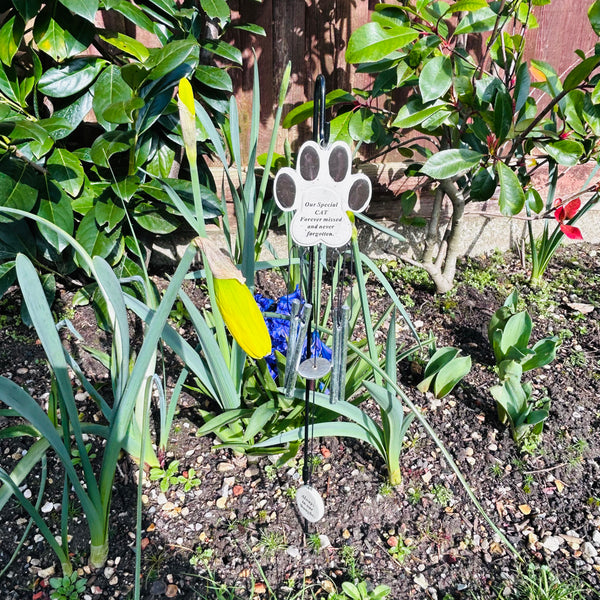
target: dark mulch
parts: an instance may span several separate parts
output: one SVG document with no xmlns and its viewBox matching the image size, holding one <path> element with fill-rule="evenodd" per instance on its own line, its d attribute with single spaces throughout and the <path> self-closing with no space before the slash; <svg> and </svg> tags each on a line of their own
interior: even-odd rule
<svg viewBox="0 0 600 600">
<path fill-rule="evenodd" d="M 315 535 L 306 536 L 292 496 L 300 477 L 299 459 L 276 470 L 270 458 L 240 455 L 216 447 L 214 438 L 194 435 L 202 422 L 196 409 L 203 401 L 189 395 L 175 422 L 167 461 L 180 460 L 180 471 L 195 468 L 202 485 L 184 493 L 180 486 L 161 494 L 156 483 L 149 483 L 145 489 L 143 523 L 143 598 L 181 598 L 218 597 L 209 590 L 212 581 L 237 587 L 236 598 L 266 597 L 270 586 L 274 598 L 285 598 L 305 585 L 324 598 L 334 587 L 357 576 L 392 588 L 391 598 L 494 598 L 500 589 L 509 595 L 518 565 L 475 508 L 433 442 L 415 422 L 409 430 L 402 462 L 403 484 L 397 489 L 385 488 L 385 464 L 373 450 L 361 442 L 344 439 L 313 440 L 313 484 L 325 499 L 326 516 L 308 532 L 322 535 L 318 552 Z M 452 394 L 440 401 L 416 391 L 419 365 L 406 361 L 399 366 L 400 383 L 425 415 L 454 457 L 484 507 L 528 563 L 547 564 L 562 578 L 574 573 L 594 588 L 600 588 L 600 522 L 599 357 L 600 258 L 590 246 L 571 246 L 560 251 L 548 274 L 549 286 L 530 291 L 520 260 L 510 254 L 464 261 L 454 293 L 436 297 L 426 284 L 394 280 L 395 288 L 415 304 L 408 310 L 421 331 L 435 334 L 438 346 L 454 345 L 473 358 L 473 370 Z M 555 332 L 563 339 L 556 362 L 530 375 L 537 394 L 551 397 L 551 412 L 540 447 L 531 454 L 520 454 L 505 427 L 499 425 L 489 387 L 496 383 L 487 337 L 487 322 L 511 288 L 511 282 L 520 284 L 534 321 L 536 338 Z M 129 598 L 133 583 L 136 467 L 124 457 L 115 485 L 109 561 L 105 569 L 92 573 L 86 565 L 87 533 L 80 509 L 74 504 L 71 532 L 74 562 L 88 581 L 85 598 Z M 28 329 L 13 322 L 20 306 L 17 291 L 2 299 L 2 327 L 0 333 L 0 373 L 29 389 L 42 402 L 48 393 L 48 377 L 41 348 Z M 42 600 L 49 598 L 48 577 L 58 563 L 34 528 L 14 563 L 0 581 L 1 598 Z M 12 500 L 2 513 L 4 525 L 0 530 L 0 570 L 10 557 L 28 521 L 23 510 Z M 50 482 L 44 501 L 55 504 L 47 514 L 50 525 L 58 529 L 62 481 L 59 467 L 51 462 Z M 75 326 L 93 346 L 104 342 L 89 308 L 79 308 L 71 316 Z M 0 462 L 7 470 L 27 447 L 23 439 L 0 439 Z M 411 552 L 402 560 L 388 551 L 394 538 L 403 540 Z M 85 369 L 106 383 L 106 376 L 94 361 L 85 361 Z M 261 281 L 264 293 L 281 294 L 281 282 Z M 375 287 L 370 288 L 374 305 L 384 302 Z M 37 472 L 29 484 L 35 499 Z M 585 315 L 577 303 L 595 307 Z M 402 329 L 400 336 L 408 343 L 408 332 Z"/>
</svg>

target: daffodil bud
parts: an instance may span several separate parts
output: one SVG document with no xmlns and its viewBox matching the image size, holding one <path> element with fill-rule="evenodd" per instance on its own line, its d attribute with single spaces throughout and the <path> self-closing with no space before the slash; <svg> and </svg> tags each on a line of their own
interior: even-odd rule
<svg viewBox="0 0 600 600">
<path fill-rule="evenodd" d="M 217 306 L 228 329 L 241 348 L 251 357 L 260 358 L 271 353 L 271 339 L 262 314 L 254 298 L 245 283 L 245 279 L 227 254 L 222 251 L 216 244 L 207 238 L 196 238 L 195 243 L 201 248 L 206 261 L 205 268 L 210 269 L 213 279 Z"/>
<path fill-rule="evenodd" d="M 190 163 L 195 163 L 197 158 L 196 129 L 195 108 L 193 92 L 190 82 L 186 79 L 182 78 L 179 83 L 178 100 L 178 106 L 183 139 L 187 156 Z"/>
</svg>

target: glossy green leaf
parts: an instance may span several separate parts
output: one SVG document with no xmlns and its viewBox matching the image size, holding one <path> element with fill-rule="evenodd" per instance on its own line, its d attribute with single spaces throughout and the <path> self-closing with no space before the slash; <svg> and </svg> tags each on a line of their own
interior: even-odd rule
<svg viewBox="0 0 600 600">
<path fill-rule="evenodd" d="M 583 117 L 585 121 L 590 127 L 595 136 L 600 136 L 600 104 L 593 104 L 591 98 L 587 94 L 584 99 L 583 106 Z"/>
<path fill-rule="evenodd" d="M 385 29 L 378 22 L 370 22 L 360 27 L 351 35 L 346 52 L 346 59 L 348 63 L 376 62 L 384 58 L 393 52 L 405 46 L 419 37 L 419 32 L 412 28 L 403 26 L 398 26 Z"/>
<path fill-rule="evenodd" d="M 450 58 L 446 56 L 436 56 L 424 64 L 419 78 L 419 86 L 422 98 L 425 103 L 435 100 L 443 96 L 448 90 L 452 84 L 452 64 Z"/>
<path fill-rule="evenodd" d="M 544 150 L 559 164 L 567 166 L 573 166 L 578 164 L 580 158 L 584 152 L 584 147 L 579 141 L 566 139 L 549 143 L 544 145 Z"/>
<path fill-rule="evenodd" d="M 207 65 L 199 65 L 195 71 L 194 76 L 199 82 L 208 87 L 229 92 L 233 92 L 233 87 L 230 75 L 227 71 L 221 68 Z"/>
<path fill-rule="evenodd" d="M 312 117 L 314 104 L 313 101 L 309 101 L 298 106 L 291 110 L 283 120 L 282 125 L 286 129 L 298 124 Z M 330 91 L 326 96 L 326 109 L 341 103 L 354 103 L 356 99 L 353 95 L 341 89 Z"/>
<path fill-rule="evenodd" d="M 121 200 L 128 202 L 140 188 L 140 178 L 136 175 L 130 175 L 111 184 L 111 188 Z"/>
<path fill-rule="evenodd" d="M 593 30 L 596 34 L 600 36 L 600 0 L 597 0 L 592 3 L 588 9 L 588 17 Z"/>
<path fill-rule="evenodd" d="M 128 0 L 122 0 L 113 4 L 112 9 L 126 17 L 131 22 L 141 29 L 149 32 L 154 33 L 155 26 L 153 22 L 139 7 Z"/>
<path fill-rule="evenodd" d="M 54 6 L 46 6 L 36 19 L 33 30 L 33 36 L 38 48 L 58 62 L 61 62 L 85 51 L 92 42 L 95 32 L 94 26 L 88 21 L 73 15 L 65 8 L 58 4 Z"/>
<path fill-rule="evenodd" d="M 7 207 L 19 209 L 27 212 L 31 211 L 37 202 L 39 190 L 39 181 L 38 176 L 27 167 L 26 163 L 16 160 L 9 160 L 5 159 L 0 162 L 0 205 Z M 14 220 L 12 216 L 0 216 L 0 222 L 9 222 Z"/>
<path fill-rule="evenodd" d="M 169 176 L 175 156 L 175 150 L 165 144 L 159 146 L 151 160 L 146 166 L 146 171 L 151 175 L 160 178 L 166 178 Z"/>
<path fill-rule="evenodd" d="M 463 12 L 472 12 L 483 8 L 487 8 L 488 4 L 486 0 L 458 0 L 449 6 L 448 13 Z"/>
<path fill-rule="evenodd" d="M 209 40 L 202 43 L 202 48 L 207 51 L 212 53 L 219 57 L 229 60 L 238 65 L 242 66 L 242 55 L 239 49 L 221 40 Z"/>
<path fill-rule="evenodd" d="M 554 68 L 549 64 L 543 61 L 532 59 L 531 62 L 531 68 L 534 74 L 533 79 L 534 83 L 532 85 L 545 91 L 552 97 L 557 96 L 562 90 L 562 85 L 558 76 Z"/>
<path fill-rule="evenodd" d="M 530 83 L 530 77 L 527 63 L 522 63 L 519 67 L 517 71 L 514 93 L 515 109 L 515 113 L 518 113 L 525 104 L 528 97 L 529 97 Z"/>
<path fill-rule="evenodd" d="M 600 81 L 598 81 L 593 90 L 591 95 L 591 99 L 594 104 L 600 104 Z"/>
<path fill-rule="evenodd" d="M 0 264 L 0 297 L 2 297 L 6 292 L 13 284 L 16 278 L 15 266 L 15 262 L 11 260 Z"/>
<path fill-rule="evenodd" d="M 392 126 L 403 128 L 410 128 L 418 126 L 431 116 L 442 110 L 447 106 L 445 103 L 441 103 L 424 108 L 422 103 L 417 98 L 410 100 L 401 107 L 396 117 L 392 123 Z"/>
<path fill-rule="evenodd" d="M 451 149 L 444 150 L 433 155 L 427 160 L 421 169 L 420 172 L 435 179 L 444 179 L 454 177 L 467 171 L 478 165 L 485 156 L 481 153 L 465 149 Z"/>
<path fill-rule="evenodd" d="M 74 101 L 63 108 L 55 111 L 52 118 L 59 119 L 65 123 L 64 129 L 58 132 L 54 131 L 52 134 L 55 139 L 60 139 L 67 136 L 70 133 L 82 122 L 84 118 L 90 111 L 92 107 L 92 94 L 88 91 Z"/>
<path fill-rule="evenodd" d="M 107 30 L 99 36 L 100 38 L 109 44 L 132 56 L 141 62 L 144 62 L 150 55 L 149 51 L 144 44 L 133 38 L 122 33 Z"/>
<path fill-rule="evenodd" d="M 135 132 L 131 130 L 127 131 L 110 131 L 97 138 L 93 143 L 90 150 L 90 155 L 93 162 L 99 166 L 108 167 L 110 158 L 115 154 L 128 151 L 135 136 Z"/>
<path fill-rule="evenodd" d="M 502 143 L 506 138 L 512 126 L 513 110 L 512 99 L 509 93 L 504 91 L 499 91 L 496 95 L 494 102 L 494 132 L 496 135 L 499 142 Z"/>
<path fill-rule="evenodd" d="M 37 214 L 41 217 L 56 225 L 69 234 L 73 234 L 74 222 L 73 212 L 69 196 L 51 181 L 47 181 L 45 193 L 40 199 Z M 37 226 L 45 241 L 53 247 L 59 253 L 69 246 L 69 242 L 54 230 L 48 227 L 42 223 L 38 223 Z"/>
<path fill-rule="evenodd" d="M 90 210 L 83 218 L 78 226 L 75 238 L 83 247 L 90 256 L 99 256 L 106 258 L 114 254 L 121 240 L 121 230 L 118 226 L 109 236 L 99 227 L 95 217 L 95 210 Z"/>
<path fill-rule="evenodd" d="M 495 177 L 491 167 L 486 168 L 481 168 L 473 177 L 471 184 L 470 199 L 477 201 L 486 201 L 492 197 L 497 187 Z"/>
<path fill-rule="evenodd" d="M 117 199 L 117 203 L 113 202 L 112 198 L 103 195 L 95 205 L 94 211 L 97 224 L 106 228 L 109 232 L 114 230 L 123 220 L 125 216 L 125 209 L 121 206 L 121 202 Z"/>
<path fill-rule="evenodd" d="M 230 10 L 226 0 L 200 0 L 200 4 L 209 19 L 219 19 L 221 26 L 222 26 L 230 20 Z"/>
<path fill-rule="evenodd" d="M 18 105 L 26 106 L 25 100 L 21 96 L 20 90 L 15 70 L 11 67 L 5 67 L 0 61 L 0 92 L 4 94 L 9 99 Z"/>
<path fill-rule="evenodd" d="M 469 12 L 466 16 L 461 19 L 456 28 L 455 35 L 470 33 L 479 33 L 489 31 L 493 29 L 498 17 L 496 13 L 490 8 L 482 8 L 473 12 Z"/>
<path fill-rule="evenodd" d="M 21 43 L 23 36 L 25 24 L 24 20 L 18 15 L 13 15 L 9 20 L 4 23 L 0 29 L 0 60 L 9 67 L 12 63 L 12 61 Z"/>
<path fill-rule="evenodd" d="M 117 66 L 109 65 L 100 75 L 93 87 L 94 97 L 92 106 L 98 123 L 108 131 L 115 129 L 116 125 L 104 116 L 105 111 L 111 106 L 121 102 L 126 103 L 132 99 L 133 93 L 132 89 L 124 80 L 121 75 L 121 71 Z"/>
<path fill-rule="evenodd" d="M 351 111 L 340 114 L 330 121 L 330 142 L 339 141 L 343 141 L 350 145 L 354 143 L 349 131 L 349 127 L 353 114 Z"/>
<path fill-rule="evenodd" d="M 146 105 L 143 99 L 139 97 L 134 97 L 125 101 L 118 101 L 109 105 L 102 113 L 102 119 L 107 122 L 113 124 L 133 123 L 135 120 L 135 113 Z"/>
<path fill-rule="evenodd" d="M 157 234 L 165 235 L 176 230 L 181 223 L 181 219 L 169 213 L 150 203 L 137 203 L 133 212 L 133 217 L 138 224 L 147 231 Z"/>
<path fill-rule="evenodd" d="M 264 28 L 258 25 L 249 23 L 245 23 L 241 24 L 237 24 L 233 25 L 233 29 L 244 31 L 248 32 L 261 37 L 265 37 L 266 33 Z"/>
<path fill-rule="evenodd" d="M 587 79 L 597 66 L 600 61 L 600 56 L 592 56 L 587 58 L 573 68 L 568 74 L 564 80 L 563 85 L 563 89 L 567 91 L 574 89 Z"/>
<path fill-rule="evenodd" d="M 49 69 L 42 75 L 38 84 L 38 91 L 51 97 L 67 97 L 76 94 L 91 85 L 106 63 L 103 59 L 92 57 L 76 58 L 58 67 Z"/>
<path fill-rule="evenodd" d="M 13 0 L 13 4 L 16 9 L 19 13 L 24 21 L 27 22 L 34 18 L 39 11 L 42 4 L 41 0 Z"/>
<path fill-rule="evenodd" d="M 66 149 L 56 148 L 47 161 L 46 167 L 51 178 L 68 194 L 73 197 L 78 196 L 84 181 L 84 171 L 80 161 L 77 157 Z"/>
<path fill-rule="evenodd" d="M 94 23 L 96 13 L 99 7 L 99 0 L 57 0 L 73 13 L 93 23 Z"/>
<path fill-rule="evenodd" d="M 537 190 L 533 188 L 529 188 L 526 193 L 526 204 L 529 209 L 530 210 L 538 215 L 544 208 L 544 202 L 541 196 Z"/>
<path fill-rule="evenodd" d="M 152 50 L 149 58 L 144 65 L 151 69 L 149 76 L 149 80 L 157 80 L 172 72 L 175 68 L 188 61 L 196 62 L 198 55 L 198 43 L 194 40 L 177 40 L 167 44 L 161 48 Z"/>
<path fill-rule="evenodd" d="M 368 143 L 375 142 L 380 131 L 378 122 L 373 112 L 367 108 L 362 108 L 357 111 L 354 111 L 349 122 L 349 128 L 348 130 L 353 140 Z"/>
<path fill-rule="evenodd" d="M 501 213 L 505 216 L 513 216 L 519 213 L 523 208 L 525 200 L 525 195 L 522 187 L 516 175 L 511 168 L 499 161 L 496 165 L 496 169 L 499 179 L 500 190 L 499 201 L 499 206 Z"/>
<path fill-rule="evenodd" d="M 371 20 L 380 24 L 385 27 L 393 27 L 401 25 L 405 25 L 408 21 L 408 17 L 401 6 L 396 6 L 382 3 L 376 5 L 374 10 L 371 14 Z"/>
</svg>

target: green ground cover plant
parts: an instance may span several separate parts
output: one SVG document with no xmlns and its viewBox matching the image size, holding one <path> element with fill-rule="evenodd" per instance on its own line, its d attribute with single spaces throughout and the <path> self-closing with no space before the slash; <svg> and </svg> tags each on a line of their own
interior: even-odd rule
<svg viewBox="0 0 600 600">
<path fill-rule="evenodd" d="M 540 340 L 530 348 L 529 342 L 532 331 L 532 319 L 526 310 L 518 311 L 517 307 L 519 299 L 518 293 L 515 289 L 508 297 L 503 306 L 494 313 L 488 328 L 488 337 L 493 349 L 496 362 L 495 368 L 501 383 L 490 390 L 497 403 L 498 416 L 501 422 L 509 424 L 515 442 L 520 445 L 535 443 L 541 434 L 544 422 L 549 416 L 549 398 L 541 403 L 532 397 L 532 383 L 522 381 L 522 373 L 545 366 L 554 360 L 559 340 L 557 336 L 547 337 Z"/>
</svg>

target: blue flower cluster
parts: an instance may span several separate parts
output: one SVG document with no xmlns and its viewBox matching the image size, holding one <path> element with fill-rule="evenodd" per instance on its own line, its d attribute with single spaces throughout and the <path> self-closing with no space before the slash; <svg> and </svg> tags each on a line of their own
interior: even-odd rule
<svg viewBox="0 0 600 600">
<path fill-rule="evenodd" d="M 267 317 L 265 320 L 272 342 L 272 353 L 265 357 L 269 370 L 274 380 L 276 380 L 278 373 L 275 350 L 286 356 L 287 352 L 290 324 L 289 319 L 273 317 Z M 265 297 L 260 294 L 255 294 L 255 299 L 262 312 L 273 312 L 283 315 L 290 315 L 293 300 L 298 299 L 302 301 L 299 286 L 296 286 L 296 288 L 292 293 L 283 296 L 275 301 Z M 313 357 L 314 355 L 330 360 L 332 355 L 331 349 L 323 343 L 319 335 L 318 331 L 313 331 L 311 348 Z M 302 357 L 306 358 L 306 342 L 305 340 Z"/>
</svg>

